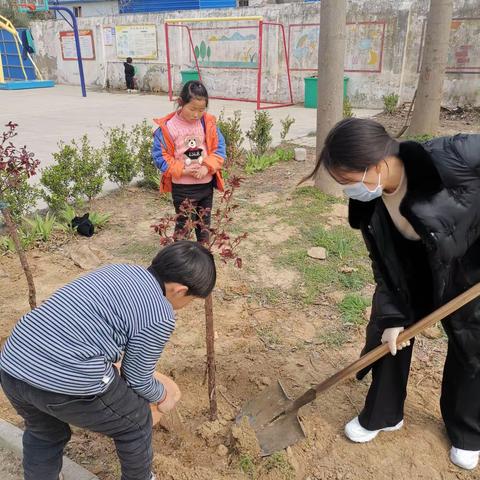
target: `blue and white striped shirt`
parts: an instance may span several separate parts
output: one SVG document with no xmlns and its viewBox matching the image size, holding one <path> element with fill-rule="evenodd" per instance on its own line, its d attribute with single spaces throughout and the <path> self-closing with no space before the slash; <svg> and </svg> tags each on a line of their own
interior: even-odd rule
<svg viewBox="0 0 480 480">
<path fill-rule="evenodd" d="M 14 377 L 43 390 L 75 396 L 86 396 L 104 393 L 114 376 L 113 363 L 118 362 L 123 354 L 122 375 L 134 391 L 151 402 L 157 402 L 164 397 L 164 386 L 153 377 L 157 362 L 175 326 L 174 309 L 164 296 L 160 283 L 146 268 L 138 266 L 118 264 L 107 266 L 88 274 L 61 288 L 40 306 L 22 317 L 14 329 L 0 355 L 0 368 Z"/>
</svg>

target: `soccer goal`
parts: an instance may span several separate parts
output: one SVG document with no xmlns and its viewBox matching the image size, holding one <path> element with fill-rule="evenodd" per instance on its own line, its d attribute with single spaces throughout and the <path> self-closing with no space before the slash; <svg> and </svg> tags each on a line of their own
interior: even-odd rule
<svg viewBox="0 0 480 480">
<path fill-rule="evenodd" d="M 199 78 L 206 86 L 212 99 L 232 100 L 256 103 L 257 110 L 283 107 L 293 105 L 292 85 L 289 67 L 287 45 L 284 26 L 279 23 L 265 22 L 262 17 L 222 17 L 210 18 L 169 19 L 165 21 L 165 43 L 167 60 L 168 90 L 170 100 L 174 99 L 174 92 L 178 92 L 184 82 L 190 79 Z"/>
</svg>

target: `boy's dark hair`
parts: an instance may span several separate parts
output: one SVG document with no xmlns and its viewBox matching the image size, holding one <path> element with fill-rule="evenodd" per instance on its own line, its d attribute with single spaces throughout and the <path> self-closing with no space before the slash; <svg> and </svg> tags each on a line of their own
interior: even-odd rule
<svg viewBox="0 0 480 480">
<path fill-rule="evenodd" d="M 183 106 L 195 99 L 204 100 L 206 101 L 206 105 L 208 108 L 209 99 L 207 90 L 203 83 L 194 79 L 193 81 L 188 81 L 183 87 L 179 96 L 178 101 L 179 105 Z"/>
<path fill-rule="evenodd" d="M 134 60 L 130 57 L 129 56 L 126 60 L 127 63 L 132 63 L 133 61 Z"/>
<path fill-rule="evenodd" d="M 213 255 L 203 246 L 196 242 L 182 240 L 174 243 L 164 248 L 155 256 L 149 269 L 161 282 L 166 283 L 174 282 L 188 287 L 188 295 L 202 298 L 206 298 L 212 291 L 216 282 L 216 269 Z"/>
<path fill-rule="evenodd" d="M 343 175 L 353 172 L 362 172 L 373 165 L 377 165 L 388 156 L 398 155 L 399 149 L 399 143 L 389 135 L 381 124 L 369 119 L 348 118 L 337 123 L 328 134 L 314 170 L 302 182 L 314 177 L 322 164 L 327 172 L 340 183 L 344 182 Z"/>
</svg>

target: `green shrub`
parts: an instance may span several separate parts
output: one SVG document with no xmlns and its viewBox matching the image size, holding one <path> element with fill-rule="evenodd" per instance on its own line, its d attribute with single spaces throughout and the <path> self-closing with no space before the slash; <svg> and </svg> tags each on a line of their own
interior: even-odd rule
<svg viewBox="0 0 480 480">
<path fill-rule="evenodd" d="M 258 173 L 263 171 L 277 163 L 292 160 L 294 157 L 294 151 L 291 149 L 287 149 L 278 148 L 274 152 L 260 156 L 255 155 L 253 152 L 248 152 L 246 156 L 245 172 L 249 174 Z"/>
<path fill-rule="evenodd" d="M 398 99 L 399 101 L 399 95 L 397 94 L 391 93 L 391 94 L 383 96 L 384 108 L 385 112 L 391 115 L 393 115 L 397 109 Z"/>
<path fill-rule="evenodd" d="M 219 128 L 225 139 L 226 147 L 226 155 L 227 159 L 225 165 L 225 169 L 228 170 L 234 165 L 240 163 L 245 151 L 242 146 L 244 141 L 244 135 L 240 125 L 241 119 L 241 111 L 235 111 L 233 117 L 225 118 L 223 109 L 217 121 L 217 125 Z"/>
<path fill-rule="evenodd" d="M 160 185 L 160 173 L 154 164 L 152 156 L 153 136 L 152 128 L 145 119 L 143 122 L 134 126 L 132 130 L 132 143 L 135 159 L 142 175 L 142 179 L 141 184 L 147 188 L 158 189 Z"/>
<path fill-rule="evenodd" d="M 289 132 L 291 127 L 295 122 L 296 120 L 288 115 L 286 118 L 281 120 L 282 129 L 280 135 L 282 140 L 285 140 Z"/>
<path fill-rule="evenodd" d="M 26 175 L 20 175 L 15 185 L 11 185 L 9 189 L 4 192 L 3 199 L 8 205 L 12 216 L 16 223 L 20 221 L 22 217 L 28 215 L 35 207 L 38 200 L 41 196 L 40 191 L 38 187 L 30 184 Z"/>
<path fill-rule="evenodd" d="M 354 116 L 353 113 L 353 111 L 351 103 L 348 97 L 346 95 L 343 99 L 343 118 L 350 118 Z"/>
<path fill-rule="evenodd" d="M 67 203 L 74 202 L 76 199 L 74 192 L 73 175 L 73 165 L 78 163 L 78 150 L 74 144 L 70 145 L 59 142 L 60 151 L 53 154 L 55 163 L 52 165 L 43 169 L 40 182 L 45 188 L 42 194 L 49 207 L 55 211 L 59 210 Z"/>
<path fill-rule="evenodd" d="M 28 230 L 32 237 L 36 240 L 44 242 L 48 242 L 50 239 L 55 229 L 57 223 L 55 215 L 51 214 L 48 212 L 45 217 L 37 214 L 31 219 L 23 219 L 28 227 Z"/>
<path fill-rule="evenodd" d="M 72 143 L 77 149 L 77 155 L 74 156 L 74 163 L 72 167 L 73 194 L 76 200 L 86 197 L 90 201 L 100 194 L 103 188 L 105 181 L 105 173 L 102 155 L 102 151 L 91 146 L 87 135 L 84 135 L 81 140 L 79 148 L 74 140 Z"/>
<path fill-rule="evenodd" d="M 102 229 L 109 221 L 111 217 L 111 214 L 107 213 L 94 212 L 90 212 L 89 214 L 89 218 L 92 223 L 96 229 Z"/>
<path fill-rule="evenodd" d="M 113 127 L 106 131 L 106 141 L 104 148 L 106 159 L 106 171 L 110 180 L 122 187 L 127 186 L 139 172 L 139 167 L 136 156 L 130 147 L 130 138 L 129 134 L 126 130 L 124 124 L 120 127 Z"/>
<path fill-rule="evenodd" d="M 258 157 L 260 157 L 266 153 L 270 147 L 272 140 L 271 131 L 273 127 L 273 123 L 270 114 L 266 111 L 256 111 L 254 121 L 251 127 L 247 132 L 246 135 L 250 142 L 253 153 Z"/>
</svg>

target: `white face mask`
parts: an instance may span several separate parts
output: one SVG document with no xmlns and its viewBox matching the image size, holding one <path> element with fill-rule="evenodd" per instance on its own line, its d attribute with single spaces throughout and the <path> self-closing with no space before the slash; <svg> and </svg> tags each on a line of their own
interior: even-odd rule
<svg viewBox="0 0 480 480">
<path fill-rule="evenodd" d="M 364 202 L 368 202 L 375 199 L 379 197 L 383 194 L 383 189 L 381 183 L 381 176 L 379 173 L 377 187 L 373 190 L 369 190 L 364 182 L 368 169 L 368 167 L 364 173 L 362 181 L 356 183 L 351 185 L 346 186 L 343 190 L 345 194 L 350 198 L 356 200 Z"/>
</svg>

